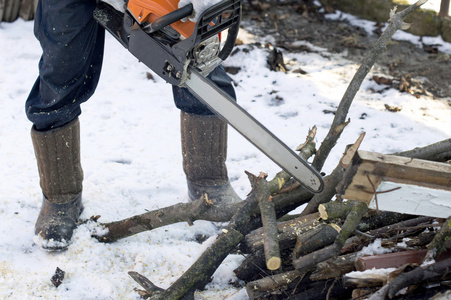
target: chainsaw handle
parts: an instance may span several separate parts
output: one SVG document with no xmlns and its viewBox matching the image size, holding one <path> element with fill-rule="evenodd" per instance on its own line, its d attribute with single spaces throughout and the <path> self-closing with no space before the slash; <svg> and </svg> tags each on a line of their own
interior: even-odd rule
<svg viewBox="0 0 451 300">
<path fill-rule="evenodd" d="M 235 45 L 239 30 L 239 23 L 235 23 L 235 25 L 229 28 L 226 41 L 223 47 L 218 55 L 219 58 L 223 61 L 230 55 Z"/>
<path fill-rule="evenodd" d="M 182 19 L 190 16 L 193 12 L 193 7 L 192 3 L 190 3 L 180 8 L 161 17 L 156 20 L 149 25 L 148 30 L 147 32 L 150 33 L 158 31 L 171 24 Z"/>
</svg>

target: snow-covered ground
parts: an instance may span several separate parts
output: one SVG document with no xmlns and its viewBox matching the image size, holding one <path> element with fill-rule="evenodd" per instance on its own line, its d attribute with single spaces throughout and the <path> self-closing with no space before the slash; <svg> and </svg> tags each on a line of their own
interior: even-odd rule
<svg viewBox="0 0 451 300">
<path fill-rule="evenodd" d="M 35 158 L 29 134 L 31 125 L 24 114 L 24 102 L 37 75 L 37 64 L 42 51 L 32 32 L 33 23 L 20 20 L 13 23 L 0 23 L 0 192 L 0 299 L 138 299 L 134 288 L 138 286 L 126 273 L 132 270 L 141 273 L 162 288 L 167 288 L 194 262 L 220 231 L 220 224 L 198 221 L 192 226 L 177 224 L 147 232 L 110 244 L 101 244 L 89 236 L 93 225 L 82 225 L 75 232 L 72 244 L 66 252 L 52 253 L 44 251 L 33 243 L 34 225 L 41 203 L 41 194 Z M 179 130 L 179 112 L 173 105 L 171 87 L 158 77 L 153 80 L 146 79 L 147 69 L 108 35 L 102 77 L 96 93 L 81 109 L 82 160 L 85 175 L 83 196 L 85 205 L 84 218 L 101 214 L 100 222 L 114 221 L 187 200 L 184 174 L 182 170 Z M 309 73 L 305 75 L 270 72 L 266 66 L 266 51 L 244 45 L 249 51 L 241 51 L 227 60 L 225 65 L 241 67 L 241 71 L 232 77 L 235 82 L 239 103 L 292 148 L 303 142 L 309 128 L 318 125 L 318 145 L 325 136 L 334 116 L 322 111 L 335 109 L 358 66 L 337 55 L 324 56 L 314 53 L 284 54 L 292 70 L 300 67 Z M 324 168 L 327 173 L 332 170 L 347 144 L 354 142 L 361 132 L 367 132 L 361 149 L 386 153 L 427 145 L 451 137 L 451 109 L 445 100 L 435 100 L 425 97 L 416 98 L 392 89 L 377 94 L 369 90 L 382 90 L 373 81 L 365 80 L 349 113 L 351 121 Z M 244 170 L 257 174 L 261 171 L 268 172 L 270 178 L 280 171 L 278 167 L 234 131 L 230 129 L 228 164 L 231 183 L 242 198 L 251 190 Z M 247 299 L 246 291 L 227 284 L 231 280 L 236 280 L 232 272 L 244 257 L 231 254 L 219 268 L 207 290 L 196 294 L 196 299 Z M 56 289 L 49 280 L 57 267 L 67 272 L 63 283 Z M 402 106 L 402 112 L 394 113 L 385 111 L 384 104 Z M 239 39 L 248 42 L 256 38 L 242 30 Z M 202 244 L 196 243 L 195 238 L 200 233 L 211 237 Z M 450 45 L 445 43 L 443 49 L 451 55 Z"/>
</svg>

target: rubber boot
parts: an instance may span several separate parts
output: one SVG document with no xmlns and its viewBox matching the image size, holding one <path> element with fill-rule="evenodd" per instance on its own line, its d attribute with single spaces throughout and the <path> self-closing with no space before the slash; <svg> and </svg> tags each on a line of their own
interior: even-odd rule
<svg viewBox="0 0 451 300">
<path fill-rule="evenodd" d="M 43 203 L 35 227 L 35 242 L 45 249 L 50 250 L 62 250 L 66 249 L 70 242 L 73 232 L 77 225 L 79 217 L 83 209 L 81 196 L 82 188 L 83 173 L 80 161 L 80 127 L 78 118 L 73 121 L 59 128 L 41 132 L 32 127 L 31 135 L 38 166 L 40 180 L 40 184 L 43 194 Z"/>
<path fill-rule="evenodd" d="M 181 111 L 181 134 L 183 161 L 183 168 L 186 175 L 188 187 L 188 196 L 191 201 L 198 199 L 202 194 L 206 193 L 210 199 L 213 199 L 215 204 L 219 204 L 233 203 L 242 201 L 231 186 L 228 178 L 226 164 L 225 164 L 227 153 L 227 124 L 214 115 L 198 115 L 188 113 Z"/>
</svg>

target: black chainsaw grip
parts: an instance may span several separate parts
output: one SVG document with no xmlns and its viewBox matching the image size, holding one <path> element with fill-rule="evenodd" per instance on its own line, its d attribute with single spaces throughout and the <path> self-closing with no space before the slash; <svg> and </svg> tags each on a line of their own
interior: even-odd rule
<svg viewBox="0 0 451 300">
<path fill-rule="evenodd" d="M 224 61 L 231 53 L 235 45 L 239 30 L 239 23 L 236 23 L 235 25 L 229 28 L 227 38 L 225 43 L 223 47 L 218 55 L 219 58 Z"/>
<path fill-rule="evenodd" d="M 150 33 L 153 32 L 158 31 L 171 24 L 182 19 L 190 16 L 193 12 L 193 7 L 192 3 L 190 3 L 185 6 L 181 8 L 167 14 L 159 18 L 150 24 Z"/>
</svg>

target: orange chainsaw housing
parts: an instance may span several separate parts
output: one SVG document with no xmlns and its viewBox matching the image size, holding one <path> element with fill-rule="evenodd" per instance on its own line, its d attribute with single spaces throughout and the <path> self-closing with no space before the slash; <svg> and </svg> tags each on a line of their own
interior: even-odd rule
<svg viewBox="0 0 451 300">
<path fill-rule="evenodd" d="M 180 0 L 129 0 L 127 6 L 129 11 L 134 17 L 136 21 L 140 24 L 144 22 L 152 23 L 159 18 L 169 13 L 178 9 L 178 4 Z M 191 21 L 181 22 L 183 21 L 178 21 L 170 25 L 172 27 L 183 36 L 186 38 L 190 36 L 193 32 L 195 27 L 195 23 Z"/>
</svg>

